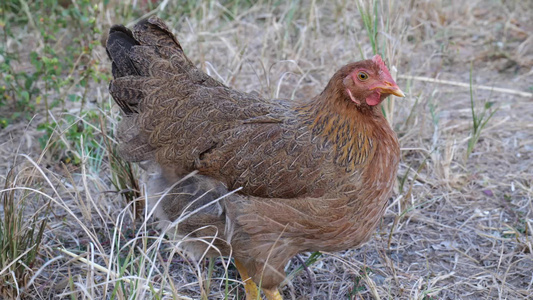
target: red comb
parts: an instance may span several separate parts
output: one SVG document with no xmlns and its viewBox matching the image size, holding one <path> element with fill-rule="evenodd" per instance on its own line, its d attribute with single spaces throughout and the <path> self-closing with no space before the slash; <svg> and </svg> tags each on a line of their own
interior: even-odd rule
<svg viewBox="0 0 533 300">
<path fill-rule="evenodd" d="M 388 69 L 382 59 L 380 55 L 378 54 L 376 54 L 372 59 L 372 61 L 378 65 L 382 70 L 387 70 L 388 72 Z"/>
</svg>

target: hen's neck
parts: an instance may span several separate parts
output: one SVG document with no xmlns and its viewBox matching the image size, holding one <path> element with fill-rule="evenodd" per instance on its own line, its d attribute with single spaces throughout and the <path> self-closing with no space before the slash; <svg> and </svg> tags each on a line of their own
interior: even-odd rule
<svg viewBox="0 0 533 300">
<path fill-rule="evenodd" d="M 366 165 L 374 156 L 376 151 L 377 143 L 384 139 L 388 140 L 393 133 L 392 130 L 383 116 L 379 106 L 371 106 L 358 107 L 348 99 L 344 99 L 343 92 L 326 90 L 310 102 L 300 105 L 297 109 L 298 113 L 312 132 L 314 137 L 320 137 L 322 141 L 321 148 L 330 148 L 333 152 L 335 163 L 346 168 L 346 172 L 352 172 Z"/>
</svg>

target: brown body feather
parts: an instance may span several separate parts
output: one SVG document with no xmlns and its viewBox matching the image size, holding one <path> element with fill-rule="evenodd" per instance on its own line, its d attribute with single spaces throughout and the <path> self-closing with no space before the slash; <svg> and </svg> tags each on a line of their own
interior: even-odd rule
<svg viewBox="0 0 533 300">
<path fill-rule="evenodd" d="M 216 242 L 223 255 L 229 255 L 230 244 L 236 258 L 243 262 L 252 277 L 266 288 L 276 287 L 284 278 L 283 267 L 292 256 L 303 251 L 335 251 L 356 247 L 368 239 L 382 215 L 393 185 L 399 160 L 399 148 L 396 136 L 382 115 L 379 106 L 354 105 L 343 89 L 342 80 L 357 66 L 373 67 L 369 61 L 350 64 L 338 71 L 321 94 L 312 99 L 297 101 L 263 99 L 256 94 L 243 93 L 224 86 L 195 67 L 187 58 L 177 40 L 159 19 L 151 18 L 137 24 L 132 32 L 121 26 L 112 27 L 107 46 L 112 61 L 114 78 L 110 85 L 110 92 L 125 114 L 118 127 L 119 151 L 126 160 L 134 162 L 147 162 L 159 171 L 152 183 L 154 192 L 163 191 L 195 170 L 198 174 L 175 185 L 157 208 L 159 218 L 173 221 L 187 210 L 194 210 L 236 188 L 241 190 L 202 210 L 179 225 L 180 234 L 186 234 L 205 226 L 193 236 L 217 235 L 229 242 Z M 203 252 L 205 244 L 195 243 L 190 251 Z"/>
</svg>

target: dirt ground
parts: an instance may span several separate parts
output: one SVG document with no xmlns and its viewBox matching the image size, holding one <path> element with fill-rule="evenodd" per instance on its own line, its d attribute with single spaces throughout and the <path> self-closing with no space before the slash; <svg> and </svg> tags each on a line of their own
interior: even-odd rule
<svg viewBox="0 0 533 300">
<path fill-rule="evenodd" d="M 398 183 L 382 222 L 372 240 L 360 248 L 337 253 L 324 253 L 308 270 L 297 270 L 302 263 L 295 258 L 286 268 L 288 279 L 282 290 L 286 299 L 474 299 L 533 299 L 533 96 L 533 1 L 422 1 L 393 2 L 392 10 L 384 9 L 379 23 L 384 55 L 397 72 L 397 82 L 408 97 L 394 100 L 392 124 L 399 137 L 402 149 Z M 111 181 L 109 162 L 104 157 L 100 165 L 91 163 L 91 154 L 80 147 L 64 150 L 78 153 L 83 163 L 61 165 L 54 154 L 43 150 L 37 141 L 44 133 L 36 128 L 47 116 L 44 108 L 30 121 L 25 119 L 0 130 L 0 184 L 11 167 L 16 167 L 18 185 L 43 192 L 29 207 L 33 212 L 51 199 L 51 213 L 41 217 L 49 219 L 40 252 L 39 264 L 31 274 L 33 282 L 21 292 L 27 297 L 37 299 L 61 299 L 73 296 L 77 299 L 153 299 L 153 291 L 142 287 L 148 284 L 169 292 L 160 298 L 169 299 L 178 294 L 199 300 L 204 291 L 210 299 L 224 299 L 229 285 L 228 299 L 242 299 L 244 289 L 236 281 L 236 270 L 231 266 L 225 269 L 227 259 L 215 260 L 210 288 L 205 288 L 209 262 L 195 263 L 178 254 L 172 257 L 172 242 L 161 237 L 149 220 L 136 220 Z M 321 91 L 334 71 L 346 63 L 371 56 L 372 48 L 355 3 L 311 1 L 275 6 L 263 2 L 245 7 L 232 20 L 224 17 L 224 5 L 210 0 L 187 15 L 177 15 L 179 5 L 168 4 L 165 12 L 156 11 L 177 35 L 188 56 L 212 76 L 237 89 L 258 92 L 266 97 L 310 97 Z M 109 97 L 106 83 L 92 82 L 87 107 L 104 116 L 111 129 L 119 113 Z M 473 82 L 472 94 L 478 115 L 489 101 L 496 111 L 483 130 L 469 157 L 466 153 L 472 132 L 470 77 Z M 58 118 L 78 112 L 80 103 L 71 103 L 64 111 L 52 110 L 49 115 Z M 112 296 L 118 272 L 138 284 L 125 284 Z M 98 17 L 103 32 L 118 20 L 111 14 Z M 103 62 L 108 60 L 100 45 L 93 57 Z M 58 249 L 66 249 L 90 261 L 74 259 Z M 108 273 L 91 267 L 91 261 L 117 273 Z M 164 241 L 143 243 L 144 239 L 153 235 Z M 134 255 L 130 263 L 124 263 L 123 253 Z M 11 113 L 4 106 L 0 114 Z M 300 257 L 305 261 L 310 254 L 304 253 Z M 109 73 L 110 66 L 102 63 Z"/>
</svg>

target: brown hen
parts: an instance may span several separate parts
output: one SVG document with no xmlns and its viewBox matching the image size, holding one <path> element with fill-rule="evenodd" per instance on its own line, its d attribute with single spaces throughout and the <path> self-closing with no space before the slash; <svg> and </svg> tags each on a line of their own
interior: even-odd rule
<svg viewBox="0 0 533 300">
<path fill-rule="evenodd" d="M 178 235 L 185 236 L 183 245 L 188 252 L 197 258 L 207 255 L 232 255 L 245 284 L 247 299 L 257 299 L 259 294 L 255 283 L 259 283 L 268 299 L 282 299 L 277 288 L 285 276 L 284 268 L 289 259 L 301 251 L 337 251 L 356 247 L 368 240 L 382 216 L 395 179 L 399 158 L 399 145 L 395 134 L 382 115 L 379 104 L 390 94 L 404 97 L 380 57 L 348 64 L 337 71 L 323 91 L 314 98 L 295 101 L 263 98 L 257 94 L 236 91 L 215 80 L 200 70 L 185 56 L 180 44 L 160 18 L 151 17 L 136 24 L 132 32 L 120 24 L 111 28 L 107 43 L 114 79 L 110 85 L 110 93 L 124 113 L 117 131 L 120 156 L 131 162 L 138 162 L 150 173 L 149 194 L 166 193 L 150 200 L 158 218 L 174 225 Z M 235 193 L 222 197 L 234 189 L 240 189 Z"/>
</svg>

